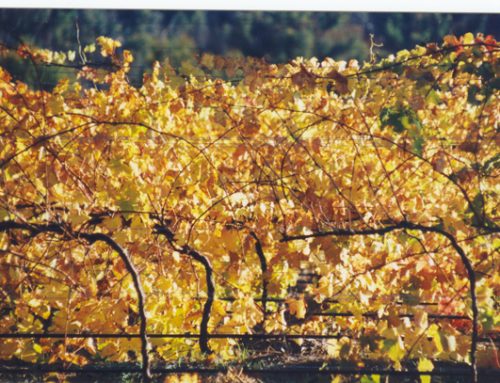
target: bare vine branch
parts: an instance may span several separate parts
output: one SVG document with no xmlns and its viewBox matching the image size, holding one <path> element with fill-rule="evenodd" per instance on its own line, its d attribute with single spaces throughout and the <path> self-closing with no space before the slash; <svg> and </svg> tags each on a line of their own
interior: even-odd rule
<svg viewBox="0 0 500 383">
<path fill-rule="evenodd" d="M 205 271 L 207 290 L 207 299 L 204 305 L 202 319 L 200 326 L 200 335 L 199 342 L 201 351 L 206 354 L 210 354 L 213 353 L 208 344 L 209 335 L 208 330 L 208 323 L 210 319 L 211 310 L 215 296 L 215 284 L 213 278 L 213 269 L 209 260 L 198 252 L 187 245 L 179 246 L 175 241 L 175 236 L 166 225 L 155 225 L 155 232 L 164 236 L 175 251 L 190 257 L 199 263 L 204 267 Z"/>
<path fill-rule="evenodd" d="M 427 226 L 420 224 L 407 221 L 401 221 L 401 222 L 379 228 L 359 229 L 338 229 L 308 234 L 290 236 L 285 234 L 281 240 L 283 242 L 298 240 L 305 240 L 310 238 L 330 236 L 348 236 L 371 235 L 384 235 L 393 231 L 407 229 L 420 231 L 424 233 L 435 233 L 446 237 L 454 249 L 458 254 L 467 271 L 469 283 L 471 301 L 472 317 L 472 323 L 471 348 L 470 352 L 471 360 L 471 368 L 472 378 L 474 383 L 478 382 L 476 354 L 478 337 L 478 311 L 476 291 L 476 279 L 475 272 L 471 263 L 465 252 L 453 235 L 438 226 Z"/>
<path fill-rule="evenodd" d="M 108 235 L 101 233 L 95 233 L 73 232 L 70 227 L 60 223 L 34 224 L 28 223 L 23 223 L 12 221 L 2 221 L 0 224 L 0 232 L 5 232 L 11 230 L 28 230 L 33 237 L 43 233 L 53 233 L 61 235 L 69 240 L 81 238 L 85 240 L 90 244 L 98 242 L 103 242 L 116 251 L 124 263 L 128 272 L 132 277 L 134 286 L 137 296 L 140 319 L 140 331 L 142 362 L 142 370 L 143 376 L 147 379 L 151 378 L 149 354 L 149 342 L 147 334 L 147 320 L 145 310 L 145 295 L 142 286 L 139 274 L 126 250 L 124 249 Z"/>
<path fill-rule="evenodd" d="M 250 235 L 255 241 L 255 250 L 259 258 L 261 269 L 262 296 L 261 296 L 263 311 L 263 324 L 266 320 L 267 311 L 268 291 L 267 261 L 263 250 L 262 244 L 259 238 L 254 231 L 250 231 Z"/>
</svg>

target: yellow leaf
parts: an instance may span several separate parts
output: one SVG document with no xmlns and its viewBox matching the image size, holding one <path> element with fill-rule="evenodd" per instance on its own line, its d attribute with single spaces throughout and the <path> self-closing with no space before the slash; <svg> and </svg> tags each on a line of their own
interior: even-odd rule
<svg viewBox="0 0 500 383">
<path fill-rule="evenodd" d="M 315 300 L 318 302 L 320 302 L 334 294 L 333 293 L 333 274 L 328 275 L 330 276 L 325 276 L 321 277 L 318 283 L 318 286 L 314 291 L 316 295 Z"/>
<path fill-rule="evenodd" d="M 398 365 L 402 358 L 405 356 L 406 352 L 402 338 L 398 336 L 394 343 L 390 348 L 388 352 L 388 357 Z"/>
<path fill-rule="evenodd" d="M 96 48 L 95 44 L 90 44 L 84 47 L 84 52 L 87 53 L 91 53 L 95 52 Z"/>
<path fill-rule="evenodd" d="M 116 215 L 115 216 L 104 219 L 102 225 L 110 231 L 115 231 L 120 228 L 121 228 L 122 224 L 122 220 L 121 220 L 120 216 Z"/>
<path fill-rule="evenodd" d="M 101 55 L 105 57 L 110 56 L 114 54 L 116 48 L 120 47 L 122 45 L 121 42 L 112 39 L 107 37 L 101 36 L 96 39 L 97 43 L 101 46 Z"/>
<path fill-rule="evenodd" d="M 43 351 L 42 347 L 38 343 L 34 343 L 33 345 L 33 349 L 37 354 L 41 354 Z"/>
<path fill-rule="evenodd" d="M 76 212 L 69 214 L 68 218 L 72 226 L 75 227 L 89 220 L 90 219 L 89 215 L 85 212 L 83 211 L 79 211 L 81 212 Z"/>
<path fill-rule="evenodd" d="M 444 352 L 443 351 L 443 347 L 441 342 L 441 338 L 439 328 L 436 324 L 433 324 L 429 327 L 428 334 L 433 340 L 433 342 L 436 348 L 438 353 Z"/>
<path fill-rule="evenodd" d="M 473 44 L 474 42 L 474 36 L 473 34 L 469 32 L 470 33 L 466 33 L 463 38 L 463 43 L 466 44 Z"/>
<path fill-rule="evenodd" d="M 291 315 L 293 315 L 299 319 L 301 319 L 305 318 L 306 314 L 306 304 L 304 298 L 300 299 L 288 298 L 286 301 L 287 304 Z"/>
<path fill-rule="evenodd" d="M 50 317 L 51 309 L 51 307 L 45 304 L 41 306 L 39 314 L 42 318 L 47 319 Z"/>
<path fill-rule="evenodd" d="M 424 358 L 420 358 L 418 363 L 418 367 L 417 368 L 419 372 L 429 372 L 433 370 L 434 366 L 431 360 Z M 430 383 L 431 381 L 431 376 L 429 375 L 421 375 L 420 377 L 421 383 Z"/>
<path fill-rule="evenodd" d="M 221 300 L 217 300 L 213 303 L 212 312 L 215 314 L 223 317 L 224 316 L 226 315 L 226 311 L 224 306 L 225 306 L 224 302 L 220 301 Z"/>
<path fill-rule="evenodd" d="M 201 381 L 199 375 L 195 373 L 183 373 L 181 374 L 169 375 L 165 378 L 164 383 L 198 383 Z"/>
</svg>

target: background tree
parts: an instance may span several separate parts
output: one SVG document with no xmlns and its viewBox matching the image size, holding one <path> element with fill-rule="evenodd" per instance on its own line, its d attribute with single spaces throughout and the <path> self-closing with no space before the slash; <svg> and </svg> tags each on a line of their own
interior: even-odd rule
<svg viewBox="0 0 500 383">
<path fill-rule="evenodd" d="M 463 34 L 467 32 L 498 35 L 499 15 L 490 14 L 440 14 L 293 12 L 187 11 L 61 10 L 22 9 L 1 9 L 0 14 L 0 41 L 11 46 L 17 46 L 19 39 L 31 45 L 44 47 L 56 51 L 78 50 L 75 23 L 79 25 L 80 41 L 84 46 L 93 42 L 98 36 L 105 35 L 122 41 L 125 48 L 135 52 L 136 61 L 129 77 L 137 86 L 142 82 L 142 73 L 150 68 L 153 62 L 167 59 L 176 69 L 186 60 L 193 64 L 195 55 L 210 53 L 220 55 L 253 56 L 263 58 L 271 62 L 283 63 L 299 56 L 306 57 L 369 60 L 370 34 L 374 34 L 376 41 L 384 45 L 376 51 L 380 57 L 432 41 L 438 42 L 446 34 Z M 36 75 L 31 65 L 25 65 L 13 57 L 0 59 L 14 76 L 34 84 Z M 49 87 L 54 86 L 58 79 L 69 74 L 63 68 L 40 69 L 43 84 Z"/>
</svg>

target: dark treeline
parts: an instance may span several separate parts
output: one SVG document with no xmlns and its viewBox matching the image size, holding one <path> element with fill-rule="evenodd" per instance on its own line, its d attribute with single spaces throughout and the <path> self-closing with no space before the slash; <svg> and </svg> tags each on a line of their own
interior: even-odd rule
<svg viewBox="0 0 500 383">
<path fill-rule="evenodd" d="M 14 47 L 21 41 L 45 48 L 64 51 L 77 49 L 77 23 L 82 45 L 91 44 L 100 34 L 123 41 L 124 47 L 133 51 L 135 58 L 135 72 L 137 76 L 149 68 L 153 61 L 168 59 L 175 66 L 186 60 L 192 60 L 195 55 L 204 52 L 225 55 L 239 55 L 263 57 L 272 62 L 285 62 L 298 56 L 323 58 L 328 56 L 337 59 L 355 58 L 362 61 L 369 58 L 370 34 L 374 35 L 375 42 L 384 44 L 375 51 L 381 56 L 431 41 L 440 41 L 445 34 L 459 35 L 467 32 L 492 34 L 497 38 L 500 27 L 500 14 L 440 14 L 297 12 L 189 11 L 155 11 L 91 10 L 0 9 L 0 41 Z M 25 76 L 25 80 L 31 76 L 28 69 L 23 69 L 11 59 L 0 58 L 1 62 L 16 74 Z M 61 73 L 44 74 L 46 81 L 54 81 Z"/>
</svg>

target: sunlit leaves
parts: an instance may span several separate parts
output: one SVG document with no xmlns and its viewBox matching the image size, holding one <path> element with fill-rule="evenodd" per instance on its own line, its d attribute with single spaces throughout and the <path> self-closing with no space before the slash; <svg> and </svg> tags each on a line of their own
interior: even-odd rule
<svg viewBox="0 0 500 383">
<path fill-rule="evenodd" d="M 115 52 L 115 50 L 121 46 L 121 42 L 112 39 L 107 37 L 101 36 L 97 38 L 97 42 L 100 46 L 101 48 L 101 52 L 102 56 L 106 57 L 107 56 L 112 56 Z"/>
<path fill-rule="evenodd" d="M 433 370 L 434 367 L 433 362 L 427 359 L 423 358 L 419 360 L 417 368 L 418 368 L 418 371 L 423 372 L 429 372 Z M 420 379 L 421 383 L 430 383 L 431 381 L 431 377 L 427 375 L 425 375 L 420 377 Z"/>
<path fill-rule="evenodd" d="M 306 314 L 306 304 L 303 298 L 302 299 L 288 298 L 287 300 L 287 304 L 289 308 L 290 314 L 294 315 L 295 316 L 299 319 L 301 319 L 305 318 Z"/>
<path fill-rule="evenodd" d="M 229 59 L 203 54 L 199 67 L 186 63 L 179 71 L 158 62 L 139 88 L 131 86 L 125 77 L 134 59 L 117 41 L 102 37 L 96 42 L 108 66 L 84 65 L 77 81 L 63 80 L 51 92 L 35 90 L 0 70 L 0 220 L 63 225 L 61 234 L 30 236 L 28 232 L 11 230 L 0 234 L 0 289 L 6 299 L 0 319 L 1 331 L 46 332 L 138 332 L 139 320 L 132 279 L 117 254 L 102 244 L 86 244 L 77 233 L 106 233 L 131 254 L 143 281 L 149 332 L 198 333 L 208 291 L 203 266 L 181 251 L 191 247 L 207 258 L 213 267 L 216 293 L 208 327 L 211 332 L 230 333 L 332 333 L 349 334 L 321 345 L 330 357 L 356 361 L 371 357 L 402 366 L 406 358 L 420 360 L 422 370 L 428 370 L 433 359 L 468 361 L 471 320 L 435 321 L 433 314 L 470 315 L 466 270 L 447 240 L 438 235 L 411 230 L 392 232 L 385 235 L 327 236 L 283 243 L 284 235 L 309 235 L 316 232 L 380 227 L 404 220 L 444 228 L 456 237 L 476 268 L 481 331 L 485 334 L 499 329 L 493 296 L 499 285 L 494 255 L 499 241 L 483 234 L 498 227 L 498 51 L 492 38 L 466 36 L 462 38 L 446 37 L 444 47 L 434 44 L 402 52 L 374 64 L 298 59 L 289 64 L 269 65 L 257 59 Z M 2 359 L 14 356 L 33 363 L 43 358 L 82 364 L 94 358 L 135 362 L 139 347 L 137 341 L 109 339 L 92 342 L 74 339 L 65 343 L 8 340 L 0 351 Z M 152 353 L 157 359 L 202 358 L 194 339 L 154 339 Z M 237 340 L 209 340 L 220 358 L 233 359 L 240 346 Z M 18 54 L 40 60 L 62 60 L 64 56 L 21 47 Z M 154 228 L 167 226 L 179 248 L 173 250 Z M 264 274 L 251 232 L 260 240 L 267 270 Z M 265 323 L 263 309 L 263 280 L 269 298 L 286 298 L 268 301 Z M 83 48 L 90 61 L 95 44 Z M 310 285 L 300 282 L 305 274 L 313 275 Z M 312 315 L 323 310 L 339 317 Z M 207 75 L 213 71 L 230 79 Z"/>
</svg>

